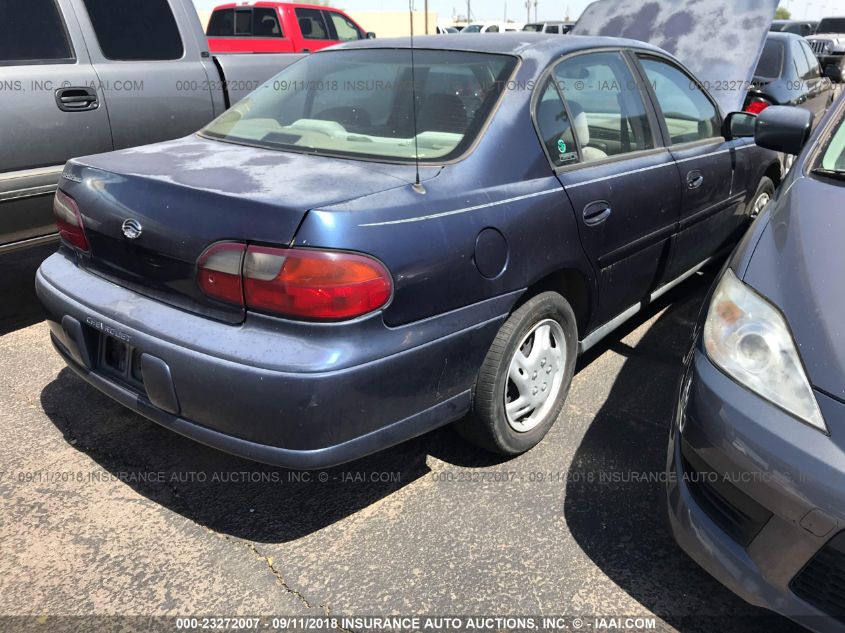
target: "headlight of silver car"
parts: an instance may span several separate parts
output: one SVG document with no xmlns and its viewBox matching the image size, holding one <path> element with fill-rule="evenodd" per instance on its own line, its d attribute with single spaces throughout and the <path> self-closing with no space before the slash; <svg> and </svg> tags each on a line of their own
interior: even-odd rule
<svg viewBox="0 0 845 633">
<path fill-rule="evenodd" d="M 729 268 L 715 290 L 704 327 L 704 344 L 708 355 L 713 362 L 739 383 L 793 415 L 824 432 L 828 431 L 800 359 L 787 323 L 779 311 L 740 280 Z"/>
</svg>

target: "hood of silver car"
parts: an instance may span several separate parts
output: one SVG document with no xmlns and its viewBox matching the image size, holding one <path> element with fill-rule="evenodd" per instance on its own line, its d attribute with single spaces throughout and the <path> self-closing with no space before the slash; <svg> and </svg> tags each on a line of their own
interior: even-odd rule
<svg viewBox="0 0 845 633">
<path fill-rule="evenodd" d="M 741 110 L 778 5 L 778 0 L 662 0 L 658 1 L 626 0 L 598 0 L 587 8 L 572 31 L 574 35 L 622 37 L 647 42 L 659 47 L 673 55 L 692 71 L 718 102 L 724 113 Z"/>
<path fill-rule="evenodd" d="M 799 178 L 781 197 L 760 239 L 743 280 L 769 300 L 783 312 L 792 330 L 811 383 L 817 388 L 845 401 L 845 296 L 842 273 L 845 268 L 845 212 L 842 207 L 843 186 L 810 178 Z"/>
</svg>

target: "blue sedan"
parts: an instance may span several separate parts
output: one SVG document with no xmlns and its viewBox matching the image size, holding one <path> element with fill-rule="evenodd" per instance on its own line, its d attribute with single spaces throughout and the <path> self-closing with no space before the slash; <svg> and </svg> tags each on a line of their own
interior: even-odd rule
<svg viewBox="0 0 845 633">
<path fill-rule="evenodd" d="M 782 175 L 777 155 L 733 134 L 733 122 L 690 72 L 668 53 L 642 42 L 600 37 L 548 37 L 515 33 L 459 39 L 418 38 L 413 53 L 407 40 L 364 41 L 317 53 L 293 65 L 197 134 L 181 140 L 73 160 L 66 166 L 54 207 L 64 245 L 37 273 L 37 290 L 49 316 L 53 342 L 70 367 L 95 387 L 149 419 L 199 442 L 252 459 L 294 468 L 320 468 L 349 461 L 450 423 L 475 443 L 507 456 L 524 453 L 543 439 L 564 406 L 578 355 L 735 243 L 752 215 L 770 199 Z"/>
</svg>

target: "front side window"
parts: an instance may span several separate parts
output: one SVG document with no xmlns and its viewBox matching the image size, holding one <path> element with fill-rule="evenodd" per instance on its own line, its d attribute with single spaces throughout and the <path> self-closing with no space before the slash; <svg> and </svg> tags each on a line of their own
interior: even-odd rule
<svg viewBox="0 0 845 633">
<path fill-rule="evenodd" d="M 560 94 L 553 80 L 549 79 L 541 92 L 541 97 L 536 106 L 535 117 L 542 140 L 549 157 L 555 167 L 562 167 L 580 162 L 571 124 Z"/>
<path fill-rule="evenodd" d="M 833 135 L 822 153 L 818 164 L 816 168 L 828 173 L 836 176 L 840 179 L 845 179 L 845 125 L 841 116 L 840 117 L 838 128 Z"/>
<path fill-rule="evenodd" d="M 554 34 L 559 34 L 559 27 L 556 25 L 550 25 L 545 28 L 545 32 L 547 33 Z"/>
<path fill-rule="evenodd" d="M 122 61 L 148 61 L 180 59 L 185 54 L 179 30 L 168 0 L 83 0 L 104 56 L 108 59 Z"/>
<path fill-rule="evenodd" d="M 327 14 L 330 18 L 336 33 L 338 41 L 355 41 L 360 39 L 364 39 L 364 36 L 355 24 L 343 15 L 332 11 L 327 12 Z"/>
<path fill-rule="evenodd" d="M 295 12 L 297 17 L 303 38 L 313 40 L 331 40 L 328 27 L 324 19 L 322 11 L 314 9 L 307 9 L 297 8 Z"/>
<path fill-rule="evenodd" d="M 280 38 L 284 37 L 279 21 L 276 10 L 272 8 L 262 8 L 258 7 L 253 10 L 253 33 L 255 37 L 266 38 Z"/>
<path fill-rule="evenodd" d="M 55 0 L 3 0 L 0 4 L 0 22 L 3 26 L 3 33 L 0 39 L 0 64 L 38 62 L 71 62 L 75 60 L 63 19 Z"/>
<path fill-rule="evenodd" d="M 652 58 L 641 58 L 641 63 L 644 69 L 649 83 L 652 87 L 666 123 L 672 145 L 687 143 L 721 136 L 721 118 L 716 107 L 694 80 L 679 68 L 666 62 Z"/>
<path fill-rule="evenodd" d="M 518 61 L 510 56 L 439 50 L 418 50 L 415 54 L 415 70 L 412 74 L 410 51 L 400 49 L 363 49 L 316 53 L 290 66 L 205 128 L 202 133 L 208 137 L 278 150 L 401 162 L 413 162 L 417 149 L 421 161 L 448 161 L 463 154 L 477 138 L 503 92 Z M 412 78 L 415 73 L 417 101 L 415 110 Z"/>
<path fill-rule="evenodd" d="M 641 91 L 622 54 L 617 52 L 583 54 L 566 60 L 555 66 L 554 77 L 567 102 L 584 163 L 633 152 L 654 149 L 655 143 Z"/>
</svg>

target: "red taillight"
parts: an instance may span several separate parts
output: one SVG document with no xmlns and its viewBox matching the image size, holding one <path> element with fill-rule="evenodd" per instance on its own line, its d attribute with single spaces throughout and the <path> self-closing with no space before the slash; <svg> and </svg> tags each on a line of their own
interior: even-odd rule
<svg viewBox="0 0 845 633">
<path fill-rule="evenodd" d="M 60 190 L 56 191 L 53 208 L 55 219 L 61 238 L 70 245 L 86 253 L 91 250 L 85 233 L 79 208 L 75 200 Z"/>
<path fill-rule="evenodd" d="M 367 256 L 352 253 L 319 251 L 307 249 L 280 249 L 249 246 L 244 263 L 244 296 L 248 308 L 299 319 L 333 321 L 355 318 L 383 307 L 390 299 L 392 292 L 392 281 L 389 273 L 381 263 Z"/>
<path fill-rule="evenodd" d="M 202 291 L 210 297 L 224 302 L 244 306 L 243 286 L 241 273 L 246 244 L 223 242 L 210 247 L 199 257 L 198 266 L 197 283 Z"/>
<path fill-rule="evenodd" d="M 762 98 L 753 98 L 746 107 L 745 111 L 751 114 L 758 115 L 772 104 L 770 102 Z"/>
</svg>

